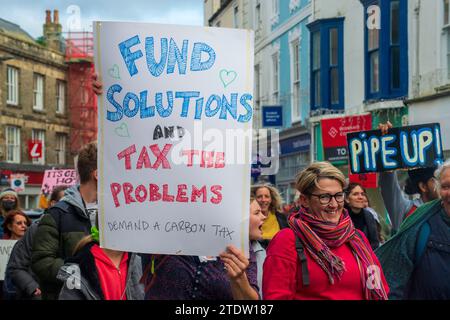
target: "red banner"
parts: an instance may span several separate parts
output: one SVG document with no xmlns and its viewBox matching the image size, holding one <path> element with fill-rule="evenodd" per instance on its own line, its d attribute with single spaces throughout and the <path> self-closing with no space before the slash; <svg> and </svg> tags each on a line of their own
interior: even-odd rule
<svg viewBox="0 0 450 320">
<path fill-rule="evenodd" d="M 354 174 L 350 173 L 350 169 L 349 171 L 349 182 L 352 183 L 357 183 L 361 184 L 364 188 L 377 188 L 378 186 L 378 178 L 377 173 L 372 173 Z"/>
</svg>

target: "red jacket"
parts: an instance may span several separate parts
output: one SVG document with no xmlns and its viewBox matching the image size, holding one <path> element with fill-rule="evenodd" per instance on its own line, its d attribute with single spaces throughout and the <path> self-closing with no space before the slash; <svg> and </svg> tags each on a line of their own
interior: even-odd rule
<svg viewBox="0 0 450 320">
<path fill-rule="evenodd" d="M 304 287 L 302 283 L 302 272 L 295 247 L 295 236 L 293 231 L 288 228 L 280 231 L 272 240 L 267 250 L 267 255 L 263 268 L 263 298 L 270 300 L 280 299 L 287 300 L 364 300 L 363 288 L 356 259 L 348 245 L 344 245 L 330 250 L 344 261 L 346 269 L 340 281 L 336 280 L 334 285 L 330 284 L 327 274 L 323 270 L 312 258 L 306 250 L 305 251 L 310 279 L 310 286 Z M 378 260 L 372 250 L 373 258 L 380 270 L 382 281 L 388 293 L 388 286 Z M 370 244 L 362 232 L 358 231 L 368 246 L 370 249 Z"/>
<path fill-rule="evenodd" d="M 123 256 L 118 269 L 114 265 L 111 260 L 98 245 L 92 245 L 91 252 L 94 257 L 100 284 L 105 300 L 126 300 L 127 298 L 125 293 L 126 285 L 126 280 L 128 269 L 127 263 L 128 259 L 128 253 L 124 252 Z"/>
</svg>

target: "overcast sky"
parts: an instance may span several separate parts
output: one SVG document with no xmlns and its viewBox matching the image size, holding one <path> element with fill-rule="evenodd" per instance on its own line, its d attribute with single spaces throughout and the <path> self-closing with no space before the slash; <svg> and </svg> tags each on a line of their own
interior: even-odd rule
<svg viewBox="0 0 450 320">
<path fill-rule="evenodd" d="M 203 25 L 203 0 L 129 0 L 125 1 L 107 0 L 24 0 L 17 1 L 8 0 L 0 0 L 0 18 L 17 24 L 35 38 L 42 36 L 43 25 L 45 21 L 45 9 L 55 9 L 59 10 L 60 22 L 63 28 L 63 32 L 67 31 L 70 25 L 73 31 L 79 27 L 87 31 L 92 31 L 92 21 L 97 20 L 104 20 L 127 21 L 176 24 L 195 25 Z M 76 14 L 79 10 L 80 14 Z M 79 15 L 80 19 L 76 19 Z"/>
</svg>

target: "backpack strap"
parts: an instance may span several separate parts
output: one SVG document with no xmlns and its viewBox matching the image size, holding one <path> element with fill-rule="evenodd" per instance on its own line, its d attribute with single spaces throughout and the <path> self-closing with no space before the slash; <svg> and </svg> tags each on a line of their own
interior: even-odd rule
<svg viewBox="0 0 450 320">
<path fill-rule="evenodd" d="M 307 261 L 306 256 L 304 251 L 304 247 L 299 237 L 296 234 L 296 249 L 299 260 L 301 265 L 302 271 L 302 282 L 304 286 L 309 286 L 310 282 L 309 273 L 307 266 Z"/>
</svg>

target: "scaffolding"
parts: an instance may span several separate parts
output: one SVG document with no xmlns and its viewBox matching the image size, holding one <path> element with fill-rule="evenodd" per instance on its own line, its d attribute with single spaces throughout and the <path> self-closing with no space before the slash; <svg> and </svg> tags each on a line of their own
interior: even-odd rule
<svg viewBox="0 0 450 320">
<path fill-rule="evenodd" d="M 68 65 L 68 102 L 71 131 L 70 136 L 70 151 L 72 155 L 77 154 L 81 146 L 97 139 L 97 98 L 92 89 L 92 74 L 94 73 L 93 52 L 93 36 L 92 32 L 69 32 L 64 36 L 66 43 L 65 58 Z"/>
</svg>

